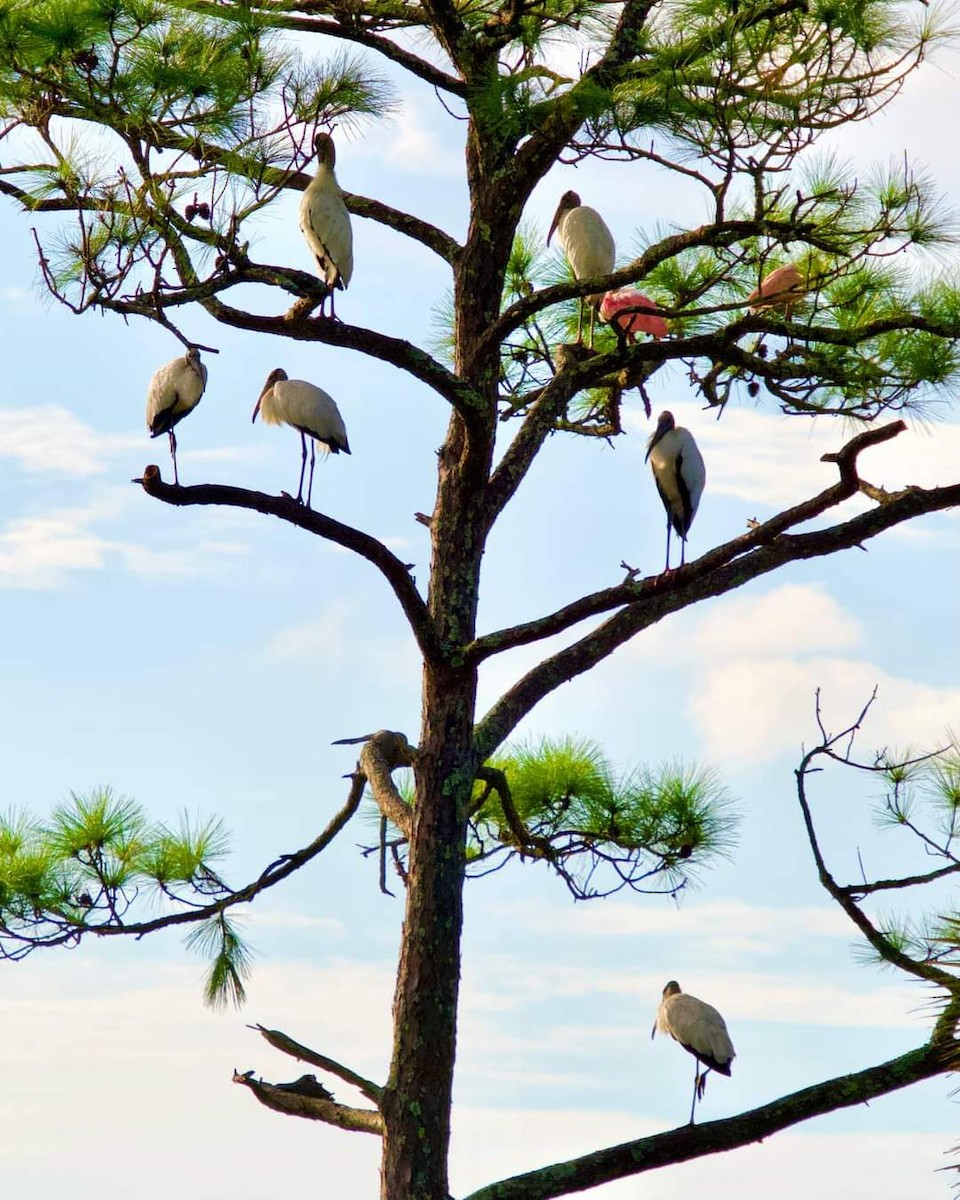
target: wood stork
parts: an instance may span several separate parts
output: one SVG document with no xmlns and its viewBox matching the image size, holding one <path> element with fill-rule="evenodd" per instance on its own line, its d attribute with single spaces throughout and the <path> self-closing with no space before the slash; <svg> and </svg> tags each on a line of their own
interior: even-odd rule
<svg viewBox="0 0 960 1200">
<path fill-rule="evenodd" d="M 593 208 L 582 204 L 579 195 L 568 190 L 561 198 L 547 237 L 548 246 L 555 231 L 576 280 L 586 279 L 609 274 L 615 269 L 615 244 L 612 234 L 600 214 Z M 602 292 L 585 297 L 591 307 L 590 318 L 590 345 L 593 346 L 594 310 L 601 302 Z M 582 329 L 584 298 L 580 298 L 577 341 L 582 341 Z"/>
<path fill-rule="evenodd" d="M 771 309 L 782 308 L 787 321 L 791 319 L 794 307 L 803 299 L 807 291 L 807 281 L 796 264 L 786 264 L 768 273 L 748 298 L 751 312 L 755 313 L 765 308 Z"/>
<path fill-rule="evenodd" d="M 302 504 L 302 491 L 307 459 L 307 438 L 310 438 L 310 468 L 306 506 L 310 508 L 317 442 L 322 444 L 330 453 L 351 453 L 343 420 L 336 404 L 330 395 L 320 388 L 304 380 L 290 380 L 283 368 L 276 368 L 269 374 L 253 411 L 252 421 L 256 420 L 258 412 L 266 424 L 287 424 L 298 430 L 301 436 L 302 456 L 297 502 Z"/>
<path fill-rule="evenodd" d="M 635 288 L 626 287 L 618 290 L 608 292 L 603 296 L 599 310 L 601 319 L 611 324 L 625 335 L 628 342 L 635 342 L 637 333 L 648 333 L 655 339 L 666 337 L 668 333 L 668 325 L 651 299 Z M 652 309 L 652 312 L 635 312 L 638 307 Z"/>
<path fill-rule="evenodd" d="M 329 288 L 331 318 L 335 317 L 334 304 L 334 289 L 346 289 L 352 277 L 353 265 L 352 231 L 350 220 L 334 170 L 335 150 L 332 136 L 320 130 L 315 136 L 314 145 L 318 161 L 316 175 L 302 194 L 299 211 L 300 228 L 307 243 L 316 260 L 319 273 Z M 320 313 L 324 316 L 322 303 Z"/>
<path fill-rule="evenodd" d="M 694 1090 L 689 1123 L 693 1124 L 696 1101 L 702 1098 L 706 1083 L 706 1076 L 711 1069 L 729 1077 L 735 1052 L 724 1019 L 714 1007 L 691 995 L 683 994 L 677 981 L 669 981 L 663 989 L 662 998 L 651 1034 L 652 1039 L 657 1032 L 668 1033 L 696 1058 L 696 1066 Z M 702 1063 L 706 1069 L 701 1074 L 700 1069 Z"/>
<path fill-rule="evenodd" d="M 703 459 L 691 433 L 685 427 L 676 427 L 672 413 L 665 411 L 660 415 L 656 429 L 648 442 L 645 460 L 649 460 L 659 494 L 667 514 L 667 542 L 665 571 L 669 571 L 671 525 L 681 539 L 681 567 L 685 560 L 685 542 L 703 492 L 706 476 Z"/>
<path fill-rule="evenodd" d="M 191 345 L 184 355 L 169 362 L 155 372 L 148 387 L 146 407 L 146 421 L 151 437 L 157 437 L 164 433 L 168 433 L 170 449 L 174 468 L 174 483 L 179 484 L 176 455 L 177 443 L 174 426 L 195 408 L 203 395 L 207 380 L 207 367 L 201 362 L 199 350 Z"/>
</svg>

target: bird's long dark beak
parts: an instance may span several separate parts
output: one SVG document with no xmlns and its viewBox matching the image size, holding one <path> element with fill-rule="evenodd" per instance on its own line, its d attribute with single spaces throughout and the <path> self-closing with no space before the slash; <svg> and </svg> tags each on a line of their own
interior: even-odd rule
<svg viewBox="0 0 960 1200">
<path fill-rule="evenodd" d="M 556 211 L 546 239 L 546 244 L 549 245 L 552 237 L 558 225 L 564 210 L 563 206 L 561 202 Z"/>
<path fill-rule="evenodd" d="M 262 394 L 258 399 L 252 414 L 251 423 L 255 422 L 260 409 L 262 398 Z"/>
<path fill-rule="evenodd" d="M 653 1040 L 655 1036 L 656 1032 L 656 1022 L 654 1022 L 654 1024 L 651 1030 L 651 1040 Z"/>
</svg>

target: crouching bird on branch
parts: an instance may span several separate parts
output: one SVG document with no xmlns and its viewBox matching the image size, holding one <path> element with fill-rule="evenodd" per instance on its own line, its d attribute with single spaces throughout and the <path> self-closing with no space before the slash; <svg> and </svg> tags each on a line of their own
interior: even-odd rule
<svg viewBox="0 0 960 1200">
<path fill-rule="evenodd" d="M 696 1101 L 702 1100 L 708 1072 L 714 1070 L 729 1077 L 735 1052 L 724 1019 L 714 1007 L 691 995 L 683 994 L 677 981 L 669 981 L 663 989 L 662 999 L 651 1034 L 652 1039 L 657 1032 L 668 1033 L 696 1058 L 696 1068 L 694 1090 L 689 1123 L 693 1125 Z M 700 1069 L 702 1063 L 706 1069 L 701 1074 Z"/>
<path fill-rule="evenodd" d="M 335 401 L 322 389 L 304 380 L 290 380 L 283 368 L 276 368 L 269 374 L 253 411 L 252 422 L 260 415 L 265 423 L 275 425 L 286 424 L 300 431 L 302 449 L 301 470 L 296 501 L 302 503 L 302 494 L 307 458 L 307 438 L 310 437 L 310 469 L 306 505 L 310 508 L 317 442 L 333 454 L 351 453 L 343 420 Z"/>
<path fill-rule="evenodd" d="M 335 149 L 331 134 L 321 131 L 315 135 L 314 146 L 317 157 L 317 173 L 302 194 L 299 211 L 300 228 L 317 264 L 318 272 L 327 285 L 330 299 L 330 317 L 334 319 L 334 289 L 346 289 L 352 277 L 353 265 L 352 229 L 349 215 L 334 171 Z M 319 315 L 324 315 L 322 303 Z"/>
<path fill-rule="evenodd" d="M 681 567 L 685 560 L 685 542 L 704 489 L 706 474 L 703 459 L 692 435 L 686 428 L 676 426 L 672 413 L 665 411 L 660 415 L 656 430 L 649 440 L 645 460 L 649 460 L 659 494 L 667 514 L 667 539 L 665 572 L 669 570 L 671 526 L 681 539 Z"/>
<path fill-rule="evenodd" d="M 782 309 L 786 320 L 790 321 L 794 309 L 803 299 L 808 290 L 807 281 L 797 265 L 791 263 L 776 268 L 767 274 L 748 298 L 751 313 L 759 313 L 764 309 Z"/>
<path fill-rule="evenodd" d="M 555 231 L 576 280 L 587 279 L 612 273 L 615 265 L 615 244 L 612 234 L 600 214 L 593 208 L 582 204 L 579 195 L 568 190 L 561 198 L 547 237 L 547 245 Z M 601 302 L 603 294 L 599 293 L 585 297 L 590 306 L 590 320 L 589 343 L 592 348 L 595 313 L 595 309 Z M 581 343 L 583 316 L 584 298 L 580 297 L 577 342 Z"/>
<path fill-rule="evenodd" d="M 207 367 L 201 362 L 199 350 L 192 345 L 184 355 L 169 362 L 155 372 L 148 387 L 146 407 L 146 421 L 151 437 L 157 437 L 167 432 L 174 470 L 174 483 L 179 484 L 176 453 L 177 443 L 174 427 L 197 406 L 204 392 L 207 380 Z"/>
</svg>

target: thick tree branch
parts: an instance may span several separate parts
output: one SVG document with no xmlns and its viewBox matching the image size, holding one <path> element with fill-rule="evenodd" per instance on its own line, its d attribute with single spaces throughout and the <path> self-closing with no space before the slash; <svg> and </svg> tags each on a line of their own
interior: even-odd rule
<svg viewBox="0 0 960 1200">
<path fill-rule="evenodd" d="M 313 1076 L 307 1074 L 293 1083 L 277 1085 L 254 1079 L 253 1072 L 233 1073 L 233 1082 L 248 1087 L 261 1104 L 280 1113 L 323 1122 L 346 1130 L 369 1133 L 382 1136 L 384 1131 L 383 1121 L 380 1112 L 346 1106 L 335 1102 Z"/>
<path fill-rule="evenodd" d="M 235 507 L 252 510 L 276 517 L 354 552 L 375 566 L 389 583 L 402 608 L 423 655 L 430 660 L 438 659 L 440 652 L 432 622 L 410 574 L 410 566 L 399 559 L 382 543 L 372 536 L 298 503 L 286 494 L 276 497 L 238 487 L 210 484 L 187 487 L 164 483 L 157 465 L 148 465 L 138 482 L 151 497 L 176 506 L 211 505 Z"/>
<path fill-rule="evenodd" d="M 947 488 L 915 489 L 897 499 L 827 529 L 788 536 L 782 530 L 834 507 L 859 489 L 855 476 L 707 554 L 667 576 L 650 577 L 638 584 L 629 583 L 589 596 L 541 620 L 477 640 L 467 651 L 474 656 L 524 644 L 560 631 L 600 611 L 624 605 L 621 611 L 572 645 L 541 662 L 502 696 L 476 728 L 481 760 L 493 753 L 522 717 L 555 688 L 596 665 L 636 633 L 697 600 L 727 593 L 790 562 L 827 555 L 859 545 L 880 533 L 921 514 L 940 511 L 960 504 L 960 483 Z M 861 448 L 892 437 L 905 426 L 900 422 L 858 435 L 840 454 L 843 475 Z"/>
<path fill-rule="evenodd" d="M 465 649 L 466 658 L 479 661 L 493 654 L 554 635 L 584 620 L 623 605 L 642 600 L 656 607 L 666 604 L 656 619 L 685 605 L 689 599 L 675 604 L 674 585 L 683 580 L 674 574 L 665 579 L 662 575 L 648 577 L 637 584 L 633 580 L 583 597 L 544 617 L 480 637 Z M 857 435 L 837 453 L 823 456 L 822 461 L 837 462 L 841 475 L 841 481 L 810 499 L 788 509 L 740 536 L 710 551 L 688 567 L 702 568 L 701 580 L 715 570 L 768 543 L 791 527 L 814 518 L 854 495 L 860 487 L 856 472 L 856 458 L 865 448 L 887 441 L 906 429 L 904 422 L 898 421 L 885 426 L 868 429 Z M 914 496 L 916 489 L 911 489 L 900 497 Z"/>
<path fill-rule="evenodd" d="M 352 11 L 353 20 L 335 20 L 318 17 L 296 16 L 279 10 L 275 4 L 258 2 L 247 4 L 203 3 L 199 0 L 172 0 L 176 5 L 197 13 L 227 20 L 240 19 L 248 22 L 251 9 L 265 15 L 271 28 L 286 29 L 302 33 L 314 33 L 348 41 L 374 50 L 415 76 L 434 86 L 459 96 L 466 94 L 463 82 L 365 26 L 362 10 L 358 7 Z M 426 19 L 418 21 L 412 19 L 417 10 L 408 5 L 397 5 L 396 16 L 385 15 L 382 22 L 390 29 L 421 28 L 427 25 Z M 370 15 L 375 19 L 380 18 L 380 11 Z"/>
<path fill-rule="evenodd" d="M 956 1053 L 951 1042 L 943 1037 L 940 1044 L 930 1044 L 871 1068 L 808 1087 L 763 1106 L 725 1120 L 687 1126 L 647 1138 L 639 1139 L 516 1176 L 478 1189 L 464 1200 L 547 1200 L 653 1170 L 756 1143 L 784 1129 L 841 1108 L 858 1105 L 956 1068 Z M 951 1032 L 955 1033 L 958 1013 L 952 1012 Z"/>
<path fill-rule="evenodd" d="M 365 1096 L 375 1104 L 379 1104 L 383 1088 L 336 1061 L 318 1053 L 304 1046 L 280 1031 L 268 1029 L 259 1023 L 248 1027 L 257 1031 L 273 1047 L 301 1061 L 306 1062 L 332 1074 L 358 1089 Z"/>
</svg>

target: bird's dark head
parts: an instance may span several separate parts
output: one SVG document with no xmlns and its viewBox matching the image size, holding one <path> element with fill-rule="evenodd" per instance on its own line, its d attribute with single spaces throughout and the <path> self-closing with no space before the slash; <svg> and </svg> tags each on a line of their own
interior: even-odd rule
<svg viewBox="0 0 960 1200">
<path fill-rule="evenodd" d="M 332 136 L 327 131 L 317 131 L 314 140 L 314 148 L 319 165 L 327 165 L 332 168 L 335 164 L 335 148 Z"/>
<path fill-rule="evenodd" d="M 670 996 L 681 994 L 681 988 L 677 981 L 671 979 L 665 986 L 662 995 L 664 999 Z"/>
<path fill-rule="evenodd" d="M 201 363 L 199 347 L 191 346 L 186 350 L 185 359 L 188 364 L 195 367 L 199 367 Z"/>
<path fill-rule="evenodd" d="M 581 206 L 581 200 L 579 195 L 575 192 L 571 190 L 564 193 L 560 200 L 551 225 L 547 238 L 548 245 L 560 221 L 566 213 L 573 209 Z"/>
<path fill-rule="evenodd" d="M 664 411 L 660 415 L 656 429 L 648 441 L 645 461 L 648 459 L 651 452 L 661 438 L 667 433 L 675 428 L 675 421 L 672 413 L 668 411 Z"/>
<path fill-rule="evenodd" d="M 276 368 L 270 372 L 267 378 L 259 396 L 252 414 L 251 423 L 255 422 L 261 406 L 262 401 L 267 394 L 277 382 L 286 380 L 289 378 L 286 372 L 283 368 Z"/>
</svg>

